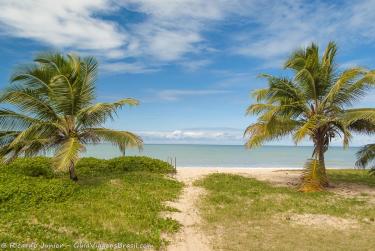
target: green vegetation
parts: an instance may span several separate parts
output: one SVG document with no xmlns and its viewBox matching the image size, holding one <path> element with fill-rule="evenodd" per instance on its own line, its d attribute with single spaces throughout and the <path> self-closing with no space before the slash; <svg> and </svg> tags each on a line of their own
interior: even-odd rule
<svg viewBox="0 0 375 251">
<path fill-rule="evenodd" d="M 258 146 L 264 142 L 277 139 L 291 134 L 296 144 L 307 137 L 313 141 L 314 147 L 311 160 L 306 161 L 301 191 L 316 191 L 321 190 L 329 184 L 326 174 L 324 156 L 332 139 L 338 136 L 343 137 L 343 146 L 348 146 L 351 137 L 351 131 L 368 133 L 375 132 L 375 108 L 348 109 L 360 98 L 364 96 L 366 92 L 375 82 L 375 71 L 371 71 L 357 67 L 341 71 L 335 60 L 337 48 L 331 41 L 321 57 L 317 45 L 313 44 L 305 49 L 294 51 L 284 65 L 285 69 L 290 70 L 295 74 L 293 78 L 280 77 L 269 75 L 261 75 L 268 80 L 268 88 L 256 90 L 252 93 L 257 102 L 249 106 L 246 113 L 259 116 L 258 121 L 247 128 L 245 134 L 249 136 L 246 146 L 250 148 Z"/>
<path fill-rule="evenodd" d="M 357 154 L 358 159 L 356 163 L 357 166 L 361 168 L 365 168 L 373 163 L 374 165 L 370 167 L 370 173 L 371 175 L 375 175 L 375 144 L 367 144 L 360 149 Z"/>
<path fill-rule="evenodd" d="M 157 249 L 165 245 L 166 241 L 161 238 L 161 233 L 173 233 L 179 229 L 179 223 L 171 219 L 160 217 L 161 212 L 176 210 L 164 205 L 164 201 L 176 200 L 182 188 L 182 184 L 164 176 L 163 173 L 173 171 L 173 167 L 165 162 L 145 157 L 123 157 L 107 160 L 101 160 L 93 158 L 83 158 L 77 164 L 77 173 L 82 178 L 77 182 L 73 182 L 60 173 L 56 173 L 51 166 L 53 160 L 49 158 L 37 157 L 39 158 L 20 158 L 10 164 L 0 167 L 0 242 L 12 242 L 63 243 L 71 245 L 76 242 L 108 243 L 151 244 Z"/>
<path fill-rule="evenodd" d="M 119 157 L 107 160 L 92 158 L 81 158 L 77 164 L 77 169 L 80 173 L 84 173 L 88 175 L 94 175 L 101 174 L 105 173 L 114 175 L 119 172 L 138 171 L 145 171 L 157 173 L 171 173 L 175 171 L 173 166 L 166 162 L 148 157 L 141 157 L 130 156 L 126 157 Z"/>
<path fill-rule="evenodd" d="M 92 57 L 81 58 L 75 55 L 41 54 L 34 59 L 35 63 L 18 69 L 11 78 L 12 85 L 0 96 L 0 103 L 7 107 L 11 106 L 14 110 L 6 108 L 0 109 L 0 156 L 5 162 L 9 162 L 20 156 L 34 156 L 54 148 L 53 166 L 59 171 L 70 171 L 70 179 L 77 180 L 75 166 L 79 158 L 79 153 L 85 150 L 85 144 L 106 141 L 117 145 L 124 155 L 126 147 L 142 147 L 142 139 L 133 133 L 108 129 L 102 127 L 108 119 L 112 119 L 117 110 L 126 105 L 137 105 L 138 101 L 130 98 L 122 99 L 112 103 L 95 103 L 95 83 L 97 75 L 97 61 Z"/>
<path fill-rule="evenodd" d="M 332 169 L 328 170 L 328 175 L 331 181 L 335 183 L 349 183 L 366 185 L 371 187 L 375 187 L 375 177 L 371 176 L 368 171 L 364 170 L 335 170 Z"/>
<path fill-rule="evenodd" d="M 212 174 L 194 184 L 207 189 L 207 194 L 202 198 L 199 208 L 204 221 L 201 228 L 211 237 L 213 248 L 219 250 L 371 250 L 375 245 L 375 239 L 370 237 L 375 230 L 374 218 L 375 218 L 374 204 L 375 197 L 371 195 L 354 197 L 346 197 L 328 192 L 314 193 L 302 193 L 286 187 L 275 187 L 267 183 L 258 181 L 254 179 L 236 175 L 222 174 Z M 339 171 L 328 171 L 333 180 L 340 180 Z M 350 180 L 345 173 L 343 180 Z M 361 179 L 357 177 L 357 181 L 363 181 L 368 179 Z"/>
</svg>

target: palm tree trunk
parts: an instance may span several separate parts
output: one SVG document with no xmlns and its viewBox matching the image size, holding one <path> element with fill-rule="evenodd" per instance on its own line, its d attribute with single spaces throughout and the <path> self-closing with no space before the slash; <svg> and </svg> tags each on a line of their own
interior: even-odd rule
<svg viewBox="0 0 375 251">
<path fill-rule="evenodd" d="M 325 163 L 325 158 L 324 153 L 325 155 L 324 142 L 324 137 L 320 137 L 317 141 L 316 148 L 316 153 L 318 158 L 319 164 L 320 173 L 322 178 L 321 183 L 323 187 L 328 187 L 329 185 L 329 184 L 326 172 Z"/>
<path fill-rule="evenodd" d="M 78 178 L 75 173 L 75 167 L 74 163 L 71 163 L 70 167 L 69 168 L 70 179 L 76 182 L 77 180 L 78 182 Z"/>
</svg>

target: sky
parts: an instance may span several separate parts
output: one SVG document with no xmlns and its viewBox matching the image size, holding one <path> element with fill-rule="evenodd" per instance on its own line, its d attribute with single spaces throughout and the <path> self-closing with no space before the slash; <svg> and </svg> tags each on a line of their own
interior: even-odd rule
<svg viewBox="0 0 375 251">
<path fill-rule="evenodd" d="M 266 82 L 257 77 L 261 72 L 283 76 L 289 74 L 282 69 L 282 63 L 292 51 L 316 42 L 323 50 L 329 40 L 335 41 L 339 48 L 337 62 L 341 70 L 355 65 L 375 69 L 375 0 L 351 1 L 219 0 L 67 0 L 61 1 L 39 0 L 26 0 L 20 1 L 0 0 L 0 88 L 9 85 L 9 77 L 17 65 L 32 62 L 33 57 L 40 51 L 55 51 L 95 56 L 100 64 L 97 85 L 97 101 L 109 102 L 126 97 L 132 97 L 141 101 L 140 106 L 121 110 L 116 120 L 108 123 L 107 127 L 138 132 L 148 143 L 243 144 L 243 130 L 257 118 L 244 116 L 246 107 L 253 102 L 250 96 L 252 90 L 266 86 Z M 355 106 L 375 107 L 375 91 L 372 91 Z M 354 137 L 352 144 L 359 145 L 373 141 L 374 137 Z M 290 138 L 272 144 L 293 144 Z"/>
</svg>

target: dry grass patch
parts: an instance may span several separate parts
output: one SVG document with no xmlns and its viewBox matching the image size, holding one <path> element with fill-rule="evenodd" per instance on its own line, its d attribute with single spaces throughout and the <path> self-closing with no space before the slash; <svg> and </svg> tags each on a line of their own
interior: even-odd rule
<svg viewBox="0 0 375 251">
<path fill-rule="evenodd" d="M 368 220 L 375 217 L 375 211 L 373 205 L 366 200 L 369 196 L 359 198 L 353 197 L 347 197 L 329 192 L 304 194 L 287 187 L 275 187 L 268 183 L 237 175 L 219 174 L 212 174 L 197 182 L 196 185 L 204 187 L 207 191 L 207 195 L 201 199 L 199 208 L 204 222 L 201 227 L 210 237 L 212 247 L 216 250 L 371 250 L 375 245 L 375 239 L 370 237 L 375 230 L 375 222 Z"/>
<path fill-rule="evenodd" d="M 292 223 L 305 226 L 310 226 L 314 227 L 318 229 L 327 228 L 331 228 L 340 230 L 344 230 L 352 228 L 353 229 L 359 228 L 359 224 L 357 220 L 353 219 L 349 219 L 331 216 L 330 215 L 318 214 L 290 214 L 292 215 L 287 215 L 283 217 L 286 220 L 291 222 Z"/>
</svg>

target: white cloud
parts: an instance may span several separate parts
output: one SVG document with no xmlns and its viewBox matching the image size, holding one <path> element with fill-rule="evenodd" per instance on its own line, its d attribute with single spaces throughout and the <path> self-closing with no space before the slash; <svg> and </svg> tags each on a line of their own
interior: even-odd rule
<svg viewBox="0 0 375 251">
<path fill-rule="evenodd" d="M 195 71 L 204 67 L 212 63 L 212 61 L 211 60 L 203 59 L 201 60 L 195 60 L 185 61 L 180 63 L 181 67 L 189 71 Z"/>
<path fill-rule="evenodd" d="M 143 41 L 145 43 L 143 47 L 145 54 L 148 54 L 154 58 L 163 61 L 173 61 L 179 59 L 186 53 L 194 51 L 194 44 L 199 42 L 202 40 L 200 36 L 197 32 L 187 31 L 172 31 L 168 30 L 158 27 L 153 28 L 155 25 L 142 25 L 138 31 L 138 34 L 142 29 L 142 34 L 139 34 Z"/>
<path fill-rule="evenodd" d="M 228 1 L 206 0 L 207 1 L 197 0 L 133 0 L 124 0 L 123 2 L 128 5 L 128 7 L 141 11 L 145 13 L 153 16 L 157 18 L 166 19 L 188 18 L 191 19 L 218 19 L 222 17 L 224 9 L 223 8 Z"/>
<path fill-rule="evenodd" d="M 137 133 L 144 139 L 146 143 L 207 143 L 230 144 L 243 144 L 242 139 L 243 139 L 241 130 L 235 129 L 225 129 L 227 128 L 219 129 L 210 129 L 187 129 L 183 130 L 161 131 L 142 131 Z"/>
<path fill-rule="evenodd" d="M 246 138 L 243 137 L 243 129 L 225 128 L 195 128 L 189 129 L 163 131 L 138 131 L 137 133 L 144 139 L 146 143 L 170 143 L 193 144 L 235 144 L 240 145 L 245 143 Z M 360 146 L 374 142 L 374 138 L 366 135 L 356 135 L 353 136 L 350 146 Z M 291 146 L 295 145 L 291 137 L 289 136 L 276 141 L 267 142 L 263 145 L 287 145 Z M 341 137 L 337 137 L 331 142 L 330 146 L 343 146 Z M 312 142 L 308 139 L 305 139 L 297 145 L 301 146 L 312 146 Z"/>
<path fill-rule="evenodd" d="M 206 44 L 210 42 L 202 36 L 202 33 L 210 29 L 210 24 L 224 19 L 231 11 L 235 10 L 239 0 L 232 1 L 212 0 L 181 0 L 177 1 L 171 0 L 124 0 L 122 2 L 126 8 L 145 15 L 145 19 L 143 22 L 131 25 L 132 33 L 136 40 L 142 55 L 147 55 L 162 61 L 174 61 L 182 59 L 189 54 L 198 54 L 204 52 L 212 51 L 212 49 Z"/>
<path fill-rule="evenodd" d="M 143 73 L 154 72 L 158 70 L 159 69 L 153 68 L 147 68 L 145 65 L 137 63 L 130 63 L 120 62 L 117 62 L 113 63 L 104 63 L 100 65 L 100 67 L 104 72 L 113 73 L 123 72 L 134 73 Z"/>
<path fill-rule="evenodd" d="M 374 13 L 375 9 L 375 0 L 364 0 L 362 1 L 356 2 L 356 4 L 352 6 L 348 6 L 347 11 L 349 10 L 350 18 L 346 19 L 348 25 L 351 30 L 356 31 L 360 35 L 357 39 L 361 39 L 361 36 L 371 40 L 367 42 L 373 42 L 375 38 L 375 26 L 374 28 L 375 17 Z"/>
<path fill-rule="evenodd" d="M 253 21 L 255 25 L 251 32 L 247 31 L 241 32 L 236 38 L 238 46 L 233 48 L 233 52 L 243 55 L 265 59 L 272 59 L 283 56 L 298 47 L 304 46 L 313 41 L 323 42 L 329 39 L 329 32 L 336 29 L 332 21 L 336 18 L 337 14 L 331 10 L 329 5 L 315 1 L 312 3 L 301 1 L 267 1 L 254 8 L 253 12 L 247 14 L 249 19 Z"/>
<path fill-rule="evenodd" d="M 253 7 L 252 11 L 244 14 L 248 17 L 248 22 L 253 24 L 250 28 L 242 30 L 236 35 L 234 35 L 232 52 L 241 55 L 263 59 L 268 61 L 266 67 L 271 67 L 274 65 L 268 62 L 278 62 L 295 49 L 306 46 L 312 42 L 316 42 L 323 47 L 328 41 L 333 40 L 339 43 L 339 47 L 350 47 L 358 43 L 368 43 L 375 40 L 375 29 L 373 25 L 375 21 L 375 1 L 371 0 L 354 2 L 352 1 L 336 3 L 327 1 L 304 1 L 300 0 L 292 1 L 285 0 L 281 1 L 265 1 Z"/>
<path fill-rule="evenodd" d="M 197 97 L 198 96 L 216 95 L 229 93 L 231 91 L 225 90 L 205 89 L 204 90 L 194 89 L 189 90 L 173 89 L 166 89 L 168 90 L 164 90 L 157 92 L 157 97 L 160 99 L 167 101 L 177 101 L 184 98 L 191 96 Z"/>
<path fill-rule="evenodd" d="M 339 67 L 343 70 L 348 69 L 346 68 L 361 67 L 365 67 L 367 63 L 367 60 L 361 59 L 359 60 L 351 60 L 340 63 Z"/>
<path fill-rule="evenodd" d="M 277 62 L 295 48 L 306 45 L 312 41 L 322 44 L 333 38 L 342 45 L 357 41 L 368 43 L 375 41 L 375 29 L 373 25 L 375 21 L 375 0 L 367 0 L 356 2 L 351 1 L 336 3 L 323 1 L 283 0 L 279 1 L 231 0 L 123 0 L 119 1 L 109 0 L 68 0 L 60 1 L 38 0 L 26 0 L 22 1 L 0 0 L 1 7 L 0 18 L 0 30 L 4 35 L 32 39 L 63 50 L 72 50 L 98 55 L 107 65 L 112 64 L 112 71 L 141 72 L 145 69 L 159 67 L 169 63 L 185 64 L 187 70 L 194 70 L 207 64 L 207 54 L 222 50 L 241 55 L 263 59 L 270 62 Z M 210 41 L 207 31 L 225 34 L 226 48 L 213 48 L 214 41 Z M 128 15 L 123 9 L 138 13 L 140 17 L 134 20 L 125 18 L 126 22 L 114 19 L 103 18 L 113 14 L 120 15 Z M 221 24 L 235 25 L 232 30 L 221 30 Z M 136 63 L 132 65 L 123 62 L 130 58 Z M 273 66 L 273 63 L 267 63 L 267 66 Z M 195 62 L 190 60 L 195 57 Z"/>
<path fill-rule="evenodd" d="M 27 38 L 42 42 L 55 47 L 95 52 L 101 54 L 106 54 L 112 57 L 117 57 L 122 56 L 120 50 L 127 38 L 126 34 L 122 33 L 117 25 L 113 22 L 101 20 L 93 15 L 98 12 L 103 13 L 111 10 L 109 2 L 104 0 L 87 0 L 79 1 L 69 0 L 59 1 L 37 0 L 11 1 L 1 0 L 0 22 L 5 33 L 6 34 L 18 37 Z"/>
<path fill-rule="evenodd" d="M 162 62 L 170 62 L 180 60 L 186 61 L 185 56 L 190 53 L 196 54 L 211 49 L 204 45 L 205 40 L 200 33 L 208 27 L 208 22 L 220 20 L 225 16 L 227 1 L 220 1 L 182 0 L 178 1 L 162 0 L 125 0 L 121 1 L 105 0 L 68 0 L 60 1 L 38 0 L 13 1 L 8 0 L 0 0 L 1 7 L 0 18 L 0 28 L 4 35 L 31 39 L 59 49 L 90 53 L 100 57 L 104 61 L 116 59 L 121 61 L 107 62 L 107 66 L 102 68 L 113 71 L 137 72 L 144 71 L 139 68 L 148 68 L 156 65 L 160 66 Z M 137 21 L 129 20 L 126 24 L 114 19 L 110 20 L 102 18 L 103 15 L 119 14 L 124 8 L 141 14 L 144 18 Z M 135 66 L 124 63 L 122 59 L 135 58 L 137 62 Z M 112 63 L 113 69 L 107 68 Z"/>
</svg>

